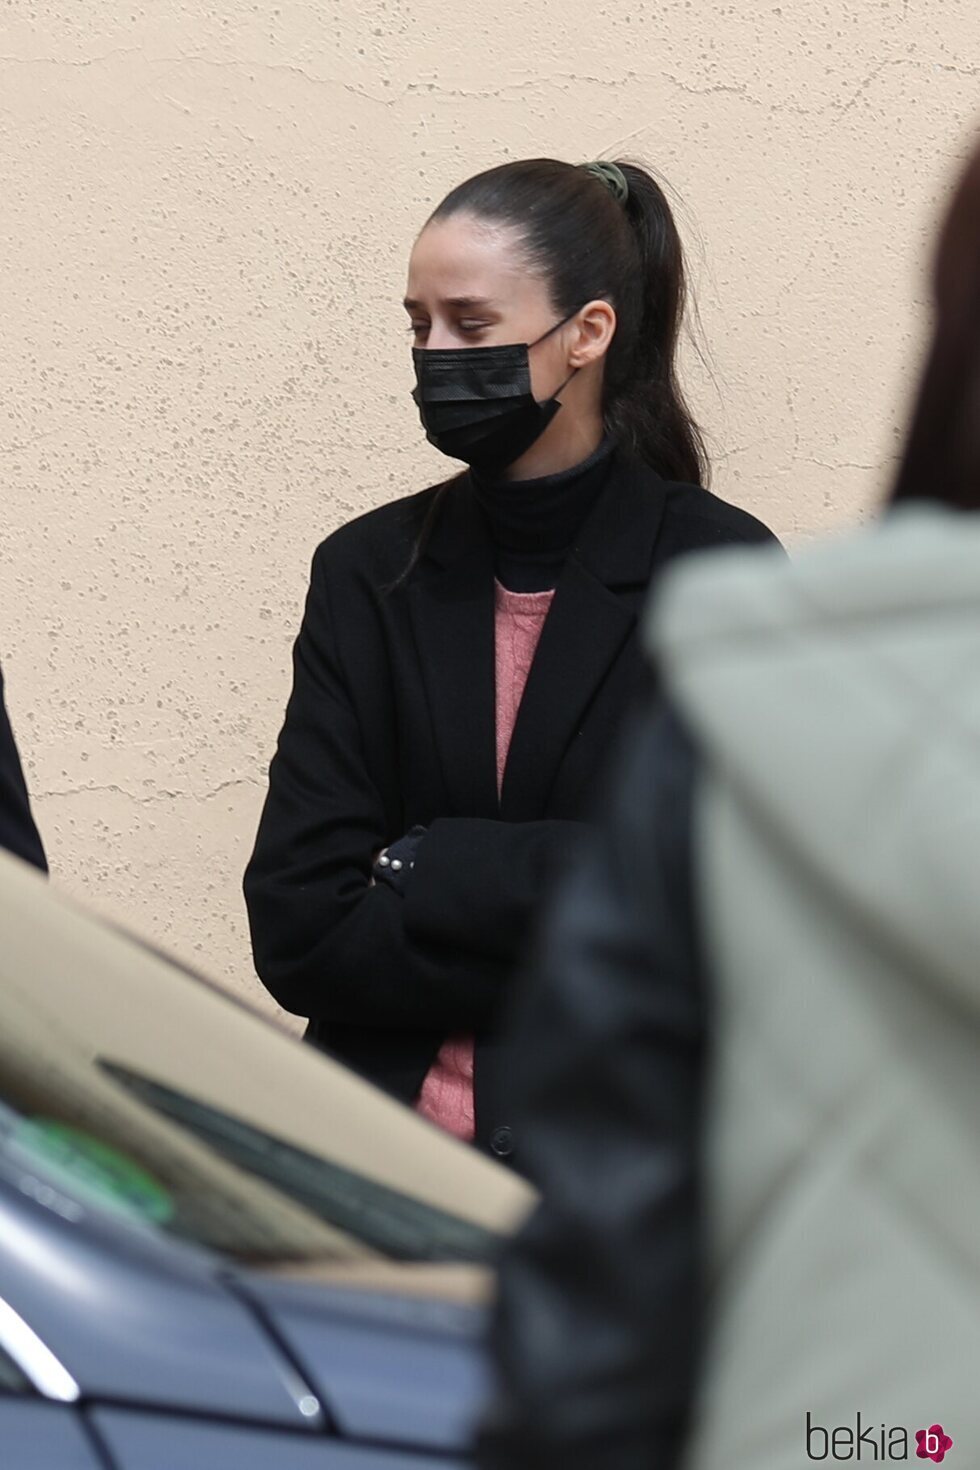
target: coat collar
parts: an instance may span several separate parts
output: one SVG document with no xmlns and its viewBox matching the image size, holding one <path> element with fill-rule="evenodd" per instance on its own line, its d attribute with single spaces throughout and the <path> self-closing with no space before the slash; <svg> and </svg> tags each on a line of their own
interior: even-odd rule
<svg viewBox="0 0 980 1470">
<path fill-rule="evenodd" d="M 421 563 L 408 589 L 409 607 L 445 778 L 457 815 L 533 820 L 543 816 L 560 762 L 592 699 L 636 625 L 636 596 L 627 602 L 620 593 L 645 588 L 651 573 L 654 549 L 666 504 L 666 483 L 652 469 L 618 451 L 606 485 L 583 525 L 563 570 L 530 673 L 512 737 L 501 797 L 496 790 L 493 546 L 467 475 L 447 483 Z"/>
<path fill-rule="evenodd" d="M 580 529 L 573 554 L 603 583 L 609 587 L 642 583 L 649 579 L 652 548 L 666 505 L 666 483 L 656 471 L 642 461 L 617 448 L 606 485 Z M 425 548 L 423 560 L 446 568 L 481 545 L 492 555 L 486 524 L 468 475 L 463 473 L 439 487 L 442 493 L 434 523 Z"/>
</svg>

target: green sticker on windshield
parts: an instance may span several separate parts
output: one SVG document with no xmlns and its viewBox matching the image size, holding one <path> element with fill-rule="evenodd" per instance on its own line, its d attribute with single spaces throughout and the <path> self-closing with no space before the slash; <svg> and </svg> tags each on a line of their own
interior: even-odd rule
<svg viewBox="0 0 980 1470">
<path fill-rule="evenodd" d="M 166 1224 L 174 1215 L 173 1200 L 166 1190 L 146 1171 L 114 1148 L 79 1130 L 52 1120 L 36 1118 L 22 1121 L 13 1132 L 13 1141 L 44 1164 L 47 1171 L 60 1178 L 64 1187 L 82 1190 L 99 1204 L 156 1224 Z"/>
</svg>

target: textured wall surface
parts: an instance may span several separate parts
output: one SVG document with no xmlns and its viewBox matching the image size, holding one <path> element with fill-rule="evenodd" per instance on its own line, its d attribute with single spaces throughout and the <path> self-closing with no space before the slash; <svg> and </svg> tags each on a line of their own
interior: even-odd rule
<svg viewBox="0 0 980 1470">
<path fill-rule="evenodd" d="M 980 6 L 972 0 L 782 0 L 782 4 L 683 0 L 539 0 L 447 5 L 438 0 L 83 0 L 10 0 L 0 11 L 0 283 L 3 329 L 0 356 L 0 647 L 12 710 L 57 882 L 254 998 L 240 885 L 289 682 L 289 658 L 314 545 L 344 518 L 437 478 L 445 464 L 422 442 L 410 397 L 410 357 L 400 304 L 408 247 L 429 208 L 461 177 L 509 156 L 633 156 L 656 165 L 679 194 L 711 372 L 691 357 L 689 381 L 716 454 L 716 489 L 763 516 L 790 541 L 865 515 L 887 481 L 924 325 L 926 243 L 950 172 L 965 154 L 980 102 Z"/>
</svg>

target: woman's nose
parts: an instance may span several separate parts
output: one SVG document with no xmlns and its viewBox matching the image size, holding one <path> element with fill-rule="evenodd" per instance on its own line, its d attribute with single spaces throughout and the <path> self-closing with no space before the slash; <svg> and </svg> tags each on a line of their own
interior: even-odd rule
<svg viewBox="0 0 980 1470">
<path fill-rule="evenodd" d="M 468 344 L 453 322 L 433 320 L 429 329 L 425 345 L 431 349 L 445 349 L 449 348 L 458 349 Z"/>
</svg>

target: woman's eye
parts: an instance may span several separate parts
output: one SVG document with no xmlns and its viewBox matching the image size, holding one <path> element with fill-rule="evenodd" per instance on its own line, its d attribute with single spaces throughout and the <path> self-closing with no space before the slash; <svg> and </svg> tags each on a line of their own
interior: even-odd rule
<svg viewBox="0 0 980 1470">
<path fill-rule="evenodd" d="M 413 323 L 406 329 L 410 335 L 418 336 L 428 331 L 429 327 L 428 323 Z"/>
<path fill-rule="evenodd" d="M 459 325 L 462 332 L 467 333 L 473 333 L 483 330 L 488 324 L 482 321 L 461 321 Z"/>
</svg>

